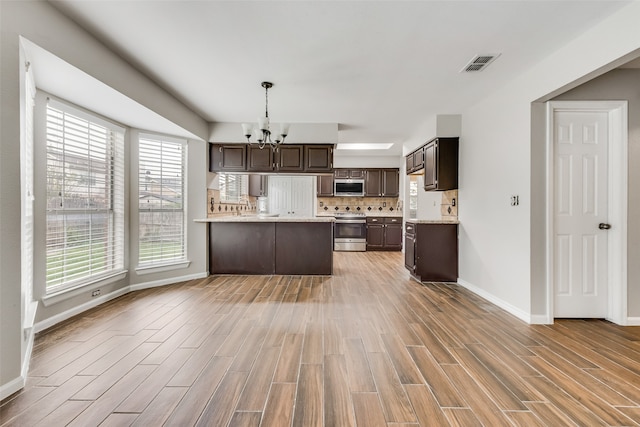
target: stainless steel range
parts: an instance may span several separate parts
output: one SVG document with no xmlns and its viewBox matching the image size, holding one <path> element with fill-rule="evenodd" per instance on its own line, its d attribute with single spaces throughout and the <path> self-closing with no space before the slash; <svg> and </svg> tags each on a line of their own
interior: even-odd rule
<svg viewBox="0 0 640 427">
<path fill-rule="evenodd" d="M 364 213 L 336 213 L 334 227 L 334 251 L 366 251 L 366 217 Z"/>
</svg>

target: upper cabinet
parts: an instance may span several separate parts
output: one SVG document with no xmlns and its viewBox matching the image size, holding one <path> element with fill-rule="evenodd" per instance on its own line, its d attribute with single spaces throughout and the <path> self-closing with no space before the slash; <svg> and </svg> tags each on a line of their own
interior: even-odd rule
<svg viewBox="0 0 640 427">
<path fill-rule="evenodd" d="M 280 145 L 276 150 L 275 154 L 276 168 L 277 171 L 297 172 L 304 172 L 304 145 Z"/>
<path fill-rule="evenodd" d="M 333 169 L 333 145 L 305 145 L 305 171 L 326 172 L 331 172 Z"/>
<path fill-rule="evenodd" d="M 422 147 L 406 156 L 405 161 L 406 159 L 406 173 L 409 174 L 420 170 L 424 168 L 424 147 Z"/>
<path fill-rule="evenodd" d="M 344 179 L 365 179 L 365 170 L 361 169 L 334 169 L 334 177 Z"/>
<path fill-rule="evenodd" d="M 331 175 L 317 175 L 317 197 L 329 197 L 334 196 L 334 177 Z"/>
<path fill-rule="evenodd" d="M 367 169 L 365 172 L 365 196 L 372 197 L 397 197 L 399 194 L 399 173 L 398 169 Z"/>
<path fill-rule="evenodd" d="M 458 137 L 443 138 L 434 139 L 428 142 L 424 147 L 424 188 L 426 191 L 435 190 L 450 190 L 458 188 Z"/>
<path fill-rule="evenodd" d="M 215 172 L 283 172 L 302 173 L 331 172 L 333 165 L 333 145 L 302 144 L 298 145 L 281 145 L 274 151 L 269 146 L 262 149 L 252 144 L 209 144 L 210 150 L 210 171 Z"/>
<path fill-rule="evenodd" d="M 210 171 L 246 171 L 246 155 L 247 147 L 243 144 L 210 144 L 210 163 L 209 167 Z"/>
</svg>

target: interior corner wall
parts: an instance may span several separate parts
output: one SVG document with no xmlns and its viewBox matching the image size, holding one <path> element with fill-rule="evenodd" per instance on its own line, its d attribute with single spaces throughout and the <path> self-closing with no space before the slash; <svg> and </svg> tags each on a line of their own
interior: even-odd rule
<svg viewBox="0 0 640 427">
<path fill-rule="evenodd" d="M 615 69 L 554 98 L 554 100 L 570 101 L 585 100 L 595 101 L 600 100 L 628 100 L 628 181 L 627 242 L 628 258 L 627 275 L 627 308 L 629 317 L 640 317 L 640 263 L 633 261 L 640 259 L 640 223 L 635 219 L 640 218 L 640 69 Z"/>
<path fill-rule="evenodd" d="M 540 176 L 546 165 L 539 152 L 532 152 L 532 103 L 593 78 L 613 68 L 623 58 L 635 54 L 640 48 L 640 34 L 637 30 L 637 23 L 640 19 L 640 2 L 633 2 L 624 7 L 536 64 L 485 99 L 462 112 L 463 122 L 460 144 L 459 215 L 460 222 L 459 253 L 459 272 L 460 282 L 491 298 L 522 318 L 531 320 L 532 315 L 545 314 L 546 307 L 536 307 L 544 297 L 546 283 L 532 282 L 532 278 L 544 276 L 544 253 L 539 250 L 540 242 L 530 237 L 546 234 L 546 225 L 531 206 L 541 200 Z M 520 205 L 512 207 L 509 200 L 512 195 L 519 195 Z"/>
</svg>

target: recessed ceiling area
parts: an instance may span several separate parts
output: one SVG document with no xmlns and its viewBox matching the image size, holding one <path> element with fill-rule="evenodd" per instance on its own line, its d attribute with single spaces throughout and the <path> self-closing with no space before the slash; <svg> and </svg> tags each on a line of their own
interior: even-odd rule
<svg viewBox="0 0 640 427">
<path fill-rule="evenodd" d="M 404 142 L 417 138 L 427 139 L 437 135 L 421 135 L 421 124 L 439 114 L 457 114 L 485 97 L 630 1 L 374 1 L 313 1 L 309 2 L 269 1 L 165 1 L 159 2 L 62 0 L 50 3 L 73 20 L 207 121 L 214 123 L 254 122 L 264 111 L 264 93 L 259 83 L 266 80 L 275 83 L 269 94 L 269 113 L 273 122 L 306 123 L 335 123 L 339 125 L 338 143 L 394 144 L 389 153 L 399 153 Z M 476 55 L 485 52 L 500 52 L 500 57 L 481 73 L 460 73 L 460 68 Z M 239 141 L 242 132 L 238 124 Z"/>
</svg>

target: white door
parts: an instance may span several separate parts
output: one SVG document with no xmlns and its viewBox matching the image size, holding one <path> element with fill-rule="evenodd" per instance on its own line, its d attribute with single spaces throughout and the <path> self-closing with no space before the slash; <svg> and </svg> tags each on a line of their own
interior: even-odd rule
<svg viewBox="0 0 640 427">
<path fill-rule="evenodd" d="M 313 215 L 314 192 L 315 191 L 314 178 L 311 176 L 270 176 L 269 181 L 269 190 L 268 194 L 269 212 L 273 214 L 278 214 L 281 216 L 290 216 L 309 217 Z"/>
<path fill-rule="evenodd" d="M 607 252 L 608 238 L 606 229 L 599 229 L 607 226 L 608 200 L 608 117 L 607 112 L 589 111 L 555 111 L 554 116 L 554 151 L 555 155 L 554 188 L 554 255 L 554 317 L 606 318 L 607 314 L 608 268 Z"/>
<path fill-rule="evenodd" d="M 314 182 L 314 178 L 311 176 L 298 176 L 292 177 L 291 186 L 291 215 L 305 217 L 309 217 L 313 216 L 313 197 L 315 189 Z"/>
<path fill-rule="evenodd" d="M 290 214 L 291 194 L 291 181 L 289 176 L 270 176 L 268 182 L 268 196 L 269 214 L 277 214 L 281 216 L 286 216 Z"/>
</svg>

